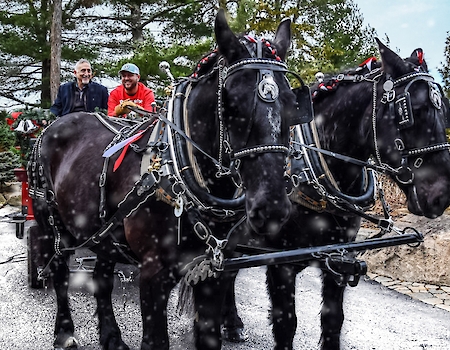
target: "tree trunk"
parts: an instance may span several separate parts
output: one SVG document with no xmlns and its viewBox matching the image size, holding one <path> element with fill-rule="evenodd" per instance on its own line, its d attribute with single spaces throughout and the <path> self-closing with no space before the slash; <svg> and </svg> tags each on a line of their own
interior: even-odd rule
<svg viewBox="0 0 450 350">
<path fill-rule="evenodd" d="M 51 50 L 50 73 L 50 93 L 51 103 L 53 103 L 56 98 L 60 82 L 61 56 L 61 39 L 62 17 L 62 0 L 53 0 L 53 12 L 50 43 L 51 41 Z"/>
<path fill-rule="evenodd" d="M 133 42 L 144 42 L 144 39 L 142 23 L 142 13 L 141 9 L 140 4 L 131 4 L 131 26 L 132 38 Z"/>
<path fill-rule="evenodd" d="M 42 73 L 41 94 L 41 108 L 50 108 L 52 101 L 50 93 L 50 58 L 49 58 L 42 60 Z"/>
</svg>

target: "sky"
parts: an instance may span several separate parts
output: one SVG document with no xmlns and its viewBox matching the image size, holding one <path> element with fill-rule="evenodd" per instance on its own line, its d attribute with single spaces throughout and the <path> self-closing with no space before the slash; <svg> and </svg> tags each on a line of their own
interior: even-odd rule
<svg viewBox="0 0 450 350">
<path fill-rule="evenodd" d="M 417 48 L 422 48 L 424 52 L 424 56 L 430 72 L 439 83 L 442 83 L 442 79 L 437 69 L 445 62 L 444 51 L 446 38 L 450 31 L 450 0 L 352 0 L 358 7 L 364 19 L 364 24 L 369 25 L 376 30 L 379 39 L 386 44 L 386 35 L 390 41 L 389 47 L 399 54 L 402 58 L 409 57 L 412 52 Z"/>
</svg>

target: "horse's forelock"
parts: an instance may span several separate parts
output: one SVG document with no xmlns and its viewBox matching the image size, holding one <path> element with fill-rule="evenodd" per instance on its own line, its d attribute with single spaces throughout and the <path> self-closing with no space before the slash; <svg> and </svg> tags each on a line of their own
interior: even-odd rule
<svg viewBox="0 0 450 350">
<path fill-rule="evenodd" d="M 242 34 L 237 37 L 244 47 L 245 46 L 250 56 L 256 55 L 257 49 L 256 44 L 257 40 L 261 40 L 263 45 L 263 57 L 276 60 L 281 62 L 281 58 L 277 55 L 277 47 L 268 40 L 264 39 L 260 39 L 254 38 L 246 34 Z M 221 54 L 217 48 L 208 54 L 202 57 L 198 62 L 191 76 L 197 78 L 206 74 L 210 72 L 213 68 L 217 62 Z"/>
<path fill-rule="evenodd" d="M 276 43 L 271 41 L 264 38 L 255 38 L 249 35 L 243 35 L 239 36 L 239 41 L 246 47 L 252 57 L 257 55 L 257 42 L 260 41 L 263 47 L 262 53 L 262 57 L 265 58 L 274 59 L 278 61 L 282 60 L 278 53 L 278 48 Z"/>
</svg>

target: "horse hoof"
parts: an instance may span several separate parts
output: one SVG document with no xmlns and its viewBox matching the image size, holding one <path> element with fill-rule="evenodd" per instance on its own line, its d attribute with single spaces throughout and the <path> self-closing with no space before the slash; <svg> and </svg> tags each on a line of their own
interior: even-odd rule
<svg viewBox="0 0 450 350">
<path fill-rule="evenodd" d="M 78 347 L 78 342 L 75 337 L 71 336 L 69 336 L 64 339 L 59 339 L 62 337 L 59 337 L 55 340 L 54 345 L 54 350 L 60 350 L 77 349 Z"/>
<path fill-rule="evenodd" d="M 130 350 L 130 349 L 120 338 L 118 339 L 111 339 L 107 344 L 103 344 L 103 346 L 102 348 L 106 350 Z"/>
<path fill-rule="evenodd" d="M 224 327 L 222 329 L 222 335 L 224 340 L 231 342 L 238 343 L 245 342 L 248 338 L 248 336 L 244 330 L 245 329 L 240 327 L 236 328 L 232 328 Z"/>
</svg>

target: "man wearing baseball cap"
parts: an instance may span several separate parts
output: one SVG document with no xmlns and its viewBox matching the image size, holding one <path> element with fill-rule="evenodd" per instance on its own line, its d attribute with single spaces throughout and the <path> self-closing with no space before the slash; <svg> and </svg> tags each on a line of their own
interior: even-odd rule
<svg viewBox="0 0 450 350">
<path fill-rule="evenodd" d="M 119 108 L 115 109 L 125 101 L 130 101 L 148 111 L 153 110 L 151 105 L 155 100 L 153 91 L 140 82 L 140 72 L 138 67 L 132 63 L 125 63 L 119 72 L 122 84 L 111 91 L 108 101 L 108 116 L 121 116 L 123 111 Z"/>
</svg>

